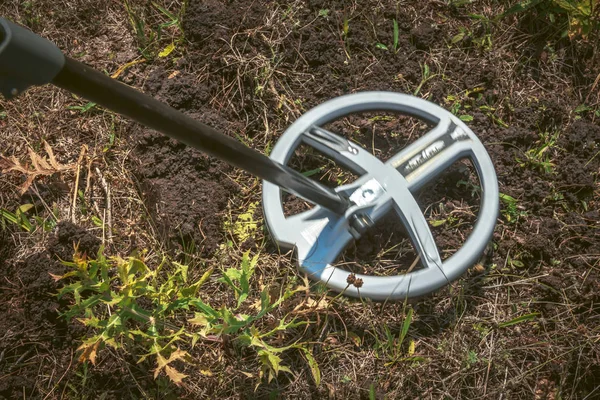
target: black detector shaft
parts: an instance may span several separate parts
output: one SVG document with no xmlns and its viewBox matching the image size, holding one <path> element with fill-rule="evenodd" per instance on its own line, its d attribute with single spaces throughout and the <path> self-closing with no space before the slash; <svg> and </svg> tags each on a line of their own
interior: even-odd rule
<svg viewBox="0 0 600 400">
<path fill-rule="evenodd" d="M 328 209 L 338 214 L 342 214 L 348 209 L 350 202 L 332 190 L 308 178 L 287 166 L 277 162 L 237 141 L 153 98 L 66 56 L 51 42 L 22 27 L 0 17 L 0 92 L 9 100 L 31 86 L 50 83 L 96 103 L 108 109 L 128 117 L 142 124 L 227 162 L 257 177 L 270 182 L 306 200 Z"/>
</svg>

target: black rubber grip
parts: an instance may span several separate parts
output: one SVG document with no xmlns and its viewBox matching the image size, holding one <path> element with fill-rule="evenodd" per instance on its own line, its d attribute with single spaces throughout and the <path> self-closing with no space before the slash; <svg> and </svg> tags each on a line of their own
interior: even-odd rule
<svg viewBox="0 0 600 400">
<path fill-rule="evenodd" d="M 65 63 L 65 57 L 55 44 L 35 34 L 29 30 L 0 17 L 0 92 L 8 99 L 12 98 L 33 85 L 41 85 L 50 83 L 61 70 Z"/>
</svg>

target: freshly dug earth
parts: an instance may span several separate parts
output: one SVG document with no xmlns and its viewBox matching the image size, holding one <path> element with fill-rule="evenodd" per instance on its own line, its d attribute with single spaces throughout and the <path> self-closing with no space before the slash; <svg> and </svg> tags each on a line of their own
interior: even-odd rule
<svg viewBox="0 0 600 400">
<path fill-rule="evenodd" d="M 414 314 L 406 342 L 398 344 L 403 320 L 403 305 L 340 301 L 329 312 L 316 309 L 302 340 L 314 342 L 313 354 L 321 372 L 321 384 L 316 386 L 302 356 L 287 356 L 285 361 L 294 371 L 256 388 L 256 379 L 249 379 L 244 358 L 221 346 L 212 377 L 196 371 L 179 395 L 191 398 L 431 398 L 593 398 L 600 393 L 599 299 L 600 207 L 598 203 L 600 160 L 599 96 L 594 82 L 600 71 L 594 40 L 571 42 L 532 16 L 495 25 L 472 15 L 496 16 L 504 9 L 497 4 L 447 5 L 443 2 L 356 2 L 315 0 L 299 2 L 189 0 L 183 22 L 187 48 L 178 61 L 155 61 L 136 82 L 148 93 L 265 153 L 292 121 L 307 110 L 334 96 L 366 90 L 385 90 L 417 94 L 462 115 L 487 148 L 498 173 L 502 207 L 494 239 L 482 263 L 452 287 L 413 304 Z M 176 256 L 194 251 L 210 262 L 221 244 L 230 238 L 224 228 L 227 216 L 260 199 L 254 179 L 208 156 L 137 126 L 131 130 L 137 146 L 129 162 L 159 242 Z M 84 242 L 92 254 L 99 244 L 79 228 L 63 224 L 45 250 L 19 260 L 7 235 L 0 236 L 0 255 L 11 261 L 2 266 L 1 300 L 12 305 L 1 312 L 6 334 L 0 344 L 0 395 L 14 397 L 42 392 L 39 375 L 49 376 L 43 385 L 62 389 L 60 379 L 75 356 L 76 340 L 85 333 L 80 326 L 57 320 L 56 284 L 46 272 L 62 273 L 56 255 L 69 259 L 73 239 Z M 479 196 L 476 176 L 470 164 L 458 163 L 417 196 L 431 226 L 444 259 L 461 247 L 477 217 Z M 339 261 L 358 273 L 393 274 L 409 267 L 415 256 L 398 221 L 387 218 L 348 250 Z M 428 129 L 411 120 L 379 113 L 343 119 L 327 127 L 356 141 L 385 160 Z M 115 381 L 108 357 L 105 365 L 93 369 L 90 393 L 114 395 L 120 387 L 139 394 L 132 380 Z M 300 154 L 290 164 L 306 172 L 320 168 L 328 161 L 312 155 Z M 315 177 L 332 186 L 351 176 L 322 169 Z M 401 354 L 391 360 L 382 353 L 390 332 Z M 39 354 L 54 354 L 53 367 L 29 363 Z M 150 383 L 148 371 L 135 370 L 130 374 Z M 292 213 L 306 206 L 294 199 L 286 208 Z M 284 273 L 276 268 L 264 268 L 261 278 Z M 278 258 L 277 249 L 271 243 L 262 251 Z M 398 34 L 395 40 L 392 20 L 397 20 Z"/>
<path fill-rule="evenodd" d="M 195 250 L 203 254 L 212 254 L 222 241 L 223 214 L 229 198 L 237 189 L 235 183 L 228 178 L 226 173 L 232 169 L 228 165 L 155 132 L 143 131 L 135 153 L 135 173 L 139 181 L 142 195 L 150 215 L 157 226 L 158 235 L 168 248 L 177 253 Z"/>
</svg>

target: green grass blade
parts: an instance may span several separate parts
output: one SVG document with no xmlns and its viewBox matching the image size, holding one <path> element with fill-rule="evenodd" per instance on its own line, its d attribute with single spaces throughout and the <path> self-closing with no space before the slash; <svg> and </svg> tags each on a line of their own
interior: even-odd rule
<svg viewBox="0 0 600 400">
<path fill-rule="evenodd" d="M 407 315 L 403 323 L 403 324 L 399 339 L 398 346 L 399 347 L 401 346 L 407 334 L 409 329 L 412 322 L 413 310 L 412 308 L 409 308 Z"/>
<path fill-rule="evenodd" d="M 398 50 L 399 32 L 398 24 L 396 19 L 393 19 L 393 45 L 394 51 L 397 51 Z"/>
<path fill-rule="evenodd" d="M 16 224 L 18 223 L 18 219 L 16 215 L 7 210 L 3 209 L 0 209 L 0 216 L 1 216 L 9 222 Z"/>
<path fill-rule="evenodd" d="M 321 381 L 321 373 L 318 365 L 316 361 L 313 356 L 308 349 L 302 348 L 303 351 L 311 371 L 313 377 L 315 381 L 316 386 L 319 386 Z"/>
<path fill-rule="evenodd" d="M 153 5 L 162 13 L 168 18 L 170 19 L 172 23 L 179 25 L 179 18 L 166 9 L 155 2 L 152 2 Z"/>
<path fill-rule="evenodd" d="M 375 387 L 373 383 L 370 384 L 369 393 L 369 400 L 376 400 L 376 394 Z"/>
<path fill-rule="evenodd" d="M 501 323 L 498 325 L 501 329 L 502 328 L 533 320 L 540 314 L 536 312 L 534 313 L 526 314 L 518 317 L 506 322 Z"/>
<path fill-rule="evenodd" d="M 324 169 L 324 167 L 320 167 L 308 171 L 302 172 L 302 176 L 303 174 L 305 177 L 309 177 L 319 173 Z"/>
</svg>

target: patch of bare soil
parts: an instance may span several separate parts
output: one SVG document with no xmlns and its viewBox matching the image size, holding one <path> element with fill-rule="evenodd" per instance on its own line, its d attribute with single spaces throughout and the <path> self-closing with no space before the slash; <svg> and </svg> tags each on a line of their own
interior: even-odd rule
<svg viewBox="0 0 600 400">
<path fill-rule="evenodd" d="M 139 143 L 134 154 L 134 168 L 147 209 L 157 228 L 157 234 L 166 246 L 177 253 L 196 252 L 210 256 L 224 240 L 222 232 L 225 212 L 230 196 L 237 191 L 237 186 L 226 174 L 232 169 L 226 164 L 168 138 L 151 131 L 145 131 L 140 134 Z"/>
</svg>

